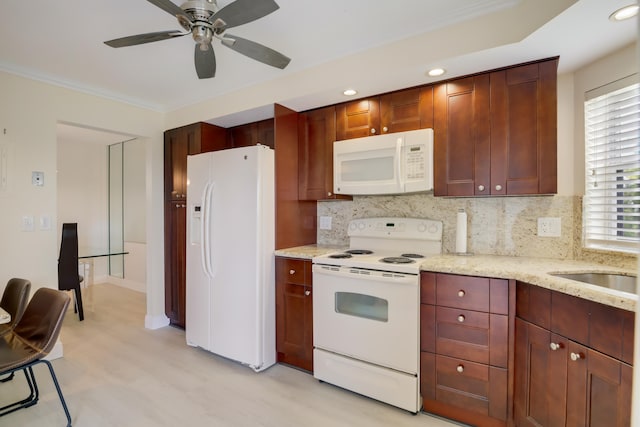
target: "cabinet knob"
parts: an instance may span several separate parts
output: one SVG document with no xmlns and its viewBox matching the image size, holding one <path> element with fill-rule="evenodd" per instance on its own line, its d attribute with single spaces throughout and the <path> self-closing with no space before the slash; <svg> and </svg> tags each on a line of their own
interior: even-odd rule
<svg viewBox="0 0 640 427">
<path fill-rule="evenodd" d="M 562 344 L 560 343 L 556 343 L 552 342 L 551 344 L 550 342 L 550 349 L 554 351 L 556 351 L 562 348 Z"/>
<path fill-rule="evenodd" d="M 465 295 L 465 291 L 463 290 L 459 290 L 457 294 L 459 298 L 460 297 L 464 297 Z"/>
<path fill-rule="evenodd" d="M 332 192 L 328 192 L 327 195 L 327 196 L 331 197 L 333 195 Z"/>
<path fill-rule="evenodd" d="M 577 361 L 584 358 L 584 355 L 580 353 L 576 353 L 572 352 L 570 355 L 571 360 L 573 361 Z"/>
<path fill-rule="evenodd" d="M 464 372 L 464 367 L 461 363 L 460 365 L 458 365 L 456 369 L 458 373 L 460 373 Z"/>
<path fill-rule="evenodd" d="M 478 188 L 479 191 L 483 191 L 485 190 L 485 186 L 483 185 L 479 185 Z"/>
<path fill-rule="evenodd" d="M 311 293 L 311 291 L 309 290 L 307 290 L 304 292 L 305 296 L 309 296 Z"/>
<path fill-rule="evenodd" d="M 501 191 L 502 190 L 502 186 L 498 184 L 498 185 L 495 186 L 495 188 L 497 191 Z"/>
<path fill-rule="evenodd" d="M 290 275 L 294 275 L 295 274 L 295 270 L 293 269 L 292 268 L 289 272 Z"/>
<path fill-rule="evenodd" d="M 388 132 L 388 127 L 384 126 L 382 130 L 384 131 L 382 132 Z"/>
<path fill-rule="evenodd" d="M 375 128 L 371 128 L 370 131 L 371 134 L 376 134 L 376 132 L 377 132 Z"/>
<path fill-rule="evenodd" d="M 457 318 L 458 322 L 463 323 L 465 320 L 465 316 L 463 315 L 459 315 Z"/>
</svg>

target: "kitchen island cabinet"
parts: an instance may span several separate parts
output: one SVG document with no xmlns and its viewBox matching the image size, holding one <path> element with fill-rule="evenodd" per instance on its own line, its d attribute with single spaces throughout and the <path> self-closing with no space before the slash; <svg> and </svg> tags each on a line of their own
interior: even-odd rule
<svg viewBox="0 0 640 427">
<path fill-rule="evenodd" d="M 514 282 L 509 280 L 424 272 L 421 275 L 421 345 L 420 385 L 424 410 L 447 418 L 477 426 L 506 426 L 511 418 L 512 356 Z"/>
<path fill-rule="evenodd" d="M 312 283 L 311 260 L 288 258 L 277 256 L 276 261 L 276 341 L 277 361 L 309 371 L 313 371 L 313 340 Z"/>
<path fill-rule="evenodd" d="M 517 282 L 515 366 L 514 418 L 517 426 L 629 426 L 631 413 L 631 394 L 634 318 L 631 312 L 547 289 L 540 288 L 523 282 Z"/>
<path fill-rule="evenodd" d="M 491 196 L 516 195 L 555 194 L 557 185 L 557 133 L 556 78 L 558 59 L 554 58 L 533 63 L 508 68 L 450 81 L 437 85 L 434 90 L 434 138 L 436 142 L 434 153 L 434 196 Z"/>
<path fill-rule="evenodd" d="M 416 88 L 405 89 L 370 98 L 340 104 L 336 105 L 336 140 L 343 140 L 386 133 L 399 132 L 433 127 L 433 86 L 424 86 Z"/>
<path fill-rule="evenodd" d="M 227 148 L 226 129 L 205 123 L 196 123 L 190 125 L 166 131 L 164 135 L 164 172 L 165 238 L 165 313 L 168 317 L 172 325 L 185 328 L 186 245 L 186 203 L 187 181 L 187 155 Z"/>
</svg>

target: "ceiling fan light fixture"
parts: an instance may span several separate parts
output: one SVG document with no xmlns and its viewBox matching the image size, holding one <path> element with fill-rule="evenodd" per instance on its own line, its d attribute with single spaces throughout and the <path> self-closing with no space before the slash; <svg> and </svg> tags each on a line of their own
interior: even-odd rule
<svg viewBox="0 0 640 427">
<path fill-rule="evenodd" d="M 353 96 L 357 94 L 357 91 L 354 89 L 350 88 L 343 91 L 343 95 L 348 96 Z"/>
<path fill-rule="evenodd" d="M 632 4 L 621 8 L 613 12 L 609 17 L 610 21 L 617 22 L 635 17 L 638 13 L 640 7 L 636 4 Z"/>
<path fill-rule="evenodd" d="M 431 77 L 436 77 L 444 75 L 446 72 L 447 71 L 443 68 L 438 68 L 440 67 L 436 68 L 433 68 L 429 70 L 427 74 Z"/>
</svg>

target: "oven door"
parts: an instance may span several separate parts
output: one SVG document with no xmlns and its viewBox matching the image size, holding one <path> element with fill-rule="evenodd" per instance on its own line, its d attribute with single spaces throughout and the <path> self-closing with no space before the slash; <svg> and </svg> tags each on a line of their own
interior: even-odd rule
<svg viewBox="0 0 640 427">
<path fill-rule="evenodd" d="M 313 269 L 313 330 L 314 347 L 411 374 L 417 374 L 419 363 L 419 276 L 414 274 L 393 273 L 352 268 L 314 264 Z"/>
</svg>

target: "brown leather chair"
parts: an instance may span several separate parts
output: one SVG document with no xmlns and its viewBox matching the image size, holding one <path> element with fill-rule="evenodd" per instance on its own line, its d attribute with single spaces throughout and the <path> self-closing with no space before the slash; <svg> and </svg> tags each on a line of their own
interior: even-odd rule
<svg viewBox="0 0 640 427">
<path fill-rule="evenodd" d="M 80 284 L 84 279 L 78 272 L 78 242 L 77 223 L 63 223 L 62 228 L 61 244 L 58 262 L 58 289 L 65 291 L 74 291 L 75 299 L 74 312 L 78 313 L 80 322 L 84 319 L 83 308 Z"/>
<path fill-rule="evenodd" d="M 49 354 L 55 344 L 61 329 L 63 320 L 71 298 L 64 292 L 48 288 L 40 288 L 35 292 L 22 317 L 13 330 L 0 338 L 0 375 L 7 375 L 19 371 L 23 371 L 31 393 L 25 398 L 0 408 L 0 416 L 35 405 L 39 399 L 39 393 L 35 376 L 33 370 L 33 366 L 42 363 L 47 365 L 67 419 L 67 426 L 71 427 L 71 418 L 59 384 L 51 363 L 43 358 Z"/>
<path fill-rule="evenodd" d="M 31 284 L 29 280 L 18 278 L 11 278 L 8 282 L 4 290 L 0 303 L 0 307 L 6 311 L 11 317 L 10 323 L 0 324 L 0 336 L 14 329 L 15 326 L 21 318 L 27 305 Z"/>
<path fill-rule="evenodd" d="M 0 301 L 0 307 L 6 311 L 12 317 L 9 323 L 0 324 L 0 337 L 13 330 L 16 325 L 21 318 L 26 308 L 28 301 L 31 284 L 29 280 L 18 278 L 13 278 L 8 281 Z M 13 379 L 14 375 L 13 373 L 7 377 L 1 378 L 0 382 L 6 382 Z"/>
</svg>

